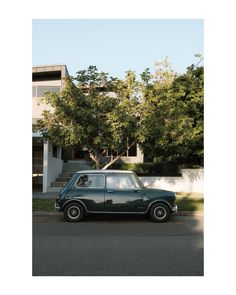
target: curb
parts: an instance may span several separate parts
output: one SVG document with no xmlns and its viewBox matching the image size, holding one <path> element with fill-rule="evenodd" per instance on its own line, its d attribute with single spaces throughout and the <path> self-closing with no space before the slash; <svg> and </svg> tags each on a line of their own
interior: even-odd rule
<svg viewBox="0 0 236 295">
<path fill-rule="evenodd" d="M 63 214 L 62 212 L 48 212 L 40 211 L 38 212 L 33 212 L 33 214 L 31 215 L 36 216 L 59 216 Z"/>
<path fill-rule="evenodd" d="M 171 216 L 203 216 L 204 214 L 204 212 L 202 211 L 180 211 L 175 213 Z M 43 212 L 33 212 L 33 216 L 60 216 L 64 213 L 60 212 L 45 212 L 41 211 Z"/>
<path fill-rule="evenodd" d="M 175 213 L 171 216 L 203 216 L 204 214 L 204 212 L 202 211 L 180 211 Z"/>
</svg>

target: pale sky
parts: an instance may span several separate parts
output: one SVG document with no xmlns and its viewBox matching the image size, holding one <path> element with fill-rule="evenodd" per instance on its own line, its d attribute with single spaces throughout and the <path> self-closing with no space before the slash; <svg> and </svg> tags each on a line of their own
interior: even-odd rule
<svg viewBox="0 0 236 295">
<path fill-rule="evenodd" d="M 75 75 L 77 71 L 85 69 L 90 65 L 96 65 L 99 71 L 107 72 L 111 75 L 123 78 L 126 70 L 134 70 L 138 76 L 148 67 L 153 71 L 155 62 L 159 62 L 168 57 L 174 70 L 178 73 L 183 73 L 189 65 L 199 62 L 194 55 L 197 53 L 204 55 L 203 48 L 203 20 L 199 19 L 110 19 L 39 19 L 33 20 L 32 53 L 32 65 L 59 64 L 66 64 L 71 76 Z"/>
</svg>

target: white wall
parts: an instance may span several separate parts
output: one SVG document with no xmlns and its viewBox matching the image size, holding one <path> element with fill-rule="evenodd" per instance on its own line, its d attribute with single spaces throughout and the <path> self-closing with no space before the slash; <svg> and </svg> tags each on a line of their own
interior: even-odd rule
<svg viewBox="0 0 236 295">
<path fill-rule="evenodd" d="M 204 187 L 204 170 L 202 169 L 183 169 L 181 170 L 182 176 L 180 177 L 139 177 L 145 186 L 147 186 L 151 188 L 158 188 L 166 190 L 170 190 L 176 192 L 198 192 L 203 193 Z"/>
<path fill-rule="evenodd" d="M 42 103 L 42 98 L 36 97 L 32 97 L 32 118 L 42 118 L 42 114 L 43 110 L 53 110 L 53 108 L 51 106 L 44 103 Z M 61 80 L 55 80 L 53 81 L 42 81 L 32 82 L 32 86 L 57 86 L 61 87 L 62 85 L 62 84 Z"/>
<path fill-rule="evenodd" d="M 43 172 L 43 192 L 47 192 L 49 187 L 50 187 L 51 183 L 55 181 L 56 177 L 62 172 L 63 165 L 63 161 L 61 158 L 61 148 L 58 148 L 58 153 L 57 158 L 53 157 L 52 154 L 52 144 L 47 142 L 45 142 L 44 145 L 44 153 Z"/>
<path fill-rule="evenodd" d="M 32 118 L 42 118 L 42 112 L 45 110 L 53 110 L 53 108 L 51 106 L 44 103 L 42 103 L 40 98 L 32 98 Z"/>
</svg>

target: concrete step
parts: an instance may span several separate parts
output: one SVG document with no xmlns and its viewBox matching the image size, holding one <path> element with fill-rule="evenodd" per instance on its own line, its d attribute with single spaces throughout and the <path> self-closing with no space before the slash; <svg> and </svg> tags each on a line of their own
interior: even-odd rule
<svg viewBox="0 0 236 295">
<path fill-rule="evenodd" d="M 64 173 L 60 173 L 58 177 L 62 178 L 66 178 L 64 177 L 68 178 L 70 177 L 75 173 L 73 172 L 70 173 L 69 171 L 68 173 L 66 172 Z"/>
<path fill-rule="evenodd" d="M 68 176 L 66 175 L 72 175 L 77 171 L 79 170 L 71 170 L 69 171 L 62 171 L 60 175 L 64 176 L 64 175 Z"/>
<path fill-rule="evenodd" d="M 62 172 L 69 172 L 74 171 L 72 172 L 76 171 L 87 170 L 91 170 L 91 169 L 90 165 L 78 165 L 80 166 L 72 167 L 63 167 Z"/>
<path fill-rule="evenodd" d="M 63 173 L 72 172 L 84 170 L 91 170 L 91 167 L 88 165 L 79 165 L 81 166 L 73 167 L 63 167 L 62 172 Z"/>
<path fill-rule="evenodd" d="M 53 192 L 57 193 L 63 188 L 61 187 L 49 187 L 47 190 L 48 193 L 53 193 Z"/>
<path fill-rule="evenodd" d="M 51 187 L 64 187 L 65 186 L 67 182 L 53 182 L 51 185 Z"/>
<path fill-rule="evenodd" d="M 71 177 L 59 177 L 57 178 L 56 178 L 55 182 L 68 182 Z"/>
<path fill-rule="evenodd" d="M 57 192 L 65 186 L 68 181 L 73 175 L 75 172 L 85 170 L 91 170 L 90 162 L 89 162 L 85 160 L 81 160 L 81 161 L 72 162 L 64 163 L 62 171 L 56 179 L 51 185 L 50 190 L 47 191 Z"/>
</svg>

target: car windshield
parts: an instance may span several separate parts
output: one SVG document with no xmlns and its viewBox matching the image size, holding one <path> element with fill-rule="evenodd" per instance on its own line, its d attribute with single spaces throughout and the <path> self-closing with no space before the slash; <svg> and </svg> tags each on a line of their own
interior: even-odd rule
<svg viewBox="0 0 236 295">
<path fill-rule="evenodd" d="M 145 187 L 141 181 L 137 176 L 136 173 L 132 173 L 131 176 L 134 182 L 136 187 L 139 188 L 145 188 Z"/>
</svg>

